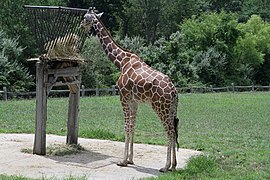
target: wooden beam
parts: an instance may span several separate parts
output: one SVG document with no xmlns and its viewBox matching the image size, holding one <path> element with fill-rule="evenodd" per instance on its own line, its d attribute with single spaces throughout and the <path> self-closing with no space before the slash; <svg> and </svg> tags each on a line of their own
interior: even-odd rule
<svg viewBox="0 0 270 180">
<path fill-rule="evenodd" d="M 46 86 L 50 87 L 51 86 L 58 86 L 71 85 L 75 85 L 80 83 L 80 81 L 78 80 L 76 80 L 72 82 L 64 82 L 60 81 L 53 83 L 46 83 Z"/>
<path fill-rule="evenodd" d="M 67 77 L 72 76 L 76 76 L 80 75 L 81 72 L 80 67 L 66 67 L 68 68 L 54 69 L 50 69 L 48 70 L 48 74 L 54 74 L 56 76 Z"/>
</svg>

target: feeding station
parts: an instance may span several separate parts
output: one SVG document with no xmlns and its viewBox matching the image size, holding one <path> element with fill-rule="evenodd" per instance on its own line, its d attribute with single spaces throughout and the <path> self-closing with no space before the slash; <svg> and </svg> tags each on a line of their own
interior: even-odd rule
<svg viewBox="0 0 270 180">
<path fill-rule="evenodd" d="M 78 118 L 80 93 L 81 75 L 81 68 L 84 63 L 83 58 L 79 55 L 86 38 L 86 34 L 84 30 L 79 27 L 81 21 L 83 16 L 87 11 L 87 9 L 70 8 L 66 7 L 44 6 L 35 6 L 25 5 L 24 7 L 27 13 L 29 22 L 31 26 L 32 30 L 36 37 L 37 43 L 41 54 L 39 58 L 35 58 L 29 59 L 36 61 L 36 105 L 35 128 L 35 134 L 33 152 L 35 154 L 42 155 L 46 155 L 46 130 L 47 108 L 47 98 L 52 87 L 57 86 L 68 86 L 70 92 L 69 95 L 68 116 L 67 123 L 67 133 L 66 144 L 77 144 L 78 138 Z"/>
</svg>

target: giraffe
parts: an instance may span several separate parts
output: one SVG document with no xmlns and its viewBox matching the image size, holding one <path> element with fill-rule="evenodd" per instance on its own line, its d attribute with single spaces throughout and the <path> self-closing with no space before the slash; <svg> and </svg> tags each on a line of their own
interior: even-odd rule
<svg viewBox="0 0 270 180">
<path fill-rule="evenodd" d="M 100 18 L 103 13 L 97 14 L 91 7 L 86 14 L 85 14 L 80 26 L 88 31 L 90 28 L 94 27 L 101 44 L 108 57 L 120 71 L 121 73 L 117 83 L 119 89 L 120 99 L 123 108 L 125 127 L 124 125 L 125 135 L 125 141 L 124 156 L 123 160 L 116 164 L 119 166 L 126 166 L 129 164 L 134 164 L 133 159 L 133 153 L 134 133 L 135 129 L 137 108 L 139 103 L 150 103 L 153 109 L 157 114 L 165 128 L 168 138 L 166 165 L 158 171 L 162 172 L 166 172 L 170 170 L 175 170 L 177 164 L 176 155 L 176 144 L 179 149 L 179 145 L 177 140 L 178 136 L 178 127 L 179 119 L 177 118 L 178 96 L 176 89 L 169 77 L 149 66 L 136 54 L 119 46 L 113 39 L 102 22 Z"/>
</svg>

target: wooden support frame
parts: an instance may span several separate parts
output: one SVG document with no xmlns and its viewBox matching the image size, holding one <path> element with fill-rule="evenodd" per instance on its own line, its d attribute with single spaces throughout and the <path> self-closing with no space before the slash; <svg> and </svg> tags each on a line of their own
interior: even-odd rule
<svg viewBox="0 0 270 180">
<path fill-rule="evenodd" d="M 69 103 L 68 114 L 67 131 L 67 135 L 66 144 L 77 144 L 78 142 L 78 122 L 79 104 L 80 92 L 78 89 L 76 93 L 70 93 L 69 96 Z"/>
<path fill-rule="evenodd" d="M 35 128 L 35 135 L 33 153 L 36 154 L 41 155 L 45 155 L 46 153 L 46 130 L 47 110 L 47 93 L 45 83 L 46 82 L 45 78 L 46 76 L 45 71 L 46 63 L 43 61 L 38 61 L 36 64 L 36 107 Z"/>
<path fill-rule="evenodd" d="M 80 65 L 78 64 L 72 67 L 68 67 L 58 66 L 63 68 L 50 68 L 47 62 L 40 59 L 36 64 L 36 106 L 35 129 L 35 136 L 34 141 L 33 154 L 42 155 L 46 155 L 46 132 L 47 110 L 47 98 L 50 91 L 53 86 L 58 85 L 67 85 L 70 91 L 69 98 L 68 112 L 67 125 L 67 133 L 66 144 L 78 144 L 78 122 L 79 106 L 80 92 L 81 74 Z M 57 77 L 62 77 L 67 82 L 57 82 Z M 61 64 L 66 62 L 58 62 Z"/>
</svg>

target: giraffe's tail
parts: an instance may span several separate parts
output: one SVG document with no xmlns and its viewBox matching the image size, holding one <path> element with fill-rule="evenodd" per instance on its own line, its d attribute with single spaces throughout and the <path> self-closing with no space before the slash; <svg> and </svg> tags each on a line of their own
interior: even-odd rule
<svg viewBox="0 0 270 180">
<path fill-rule="evenodd" d="M 174 119 L 174 123 L 175 137 L 175 142 L 177 146 L 177 150 L 178 152 L 180 145 L 179 147 L 178 136 L 178 130 L 179 120 L 175 115 Z"/>
<path fill-rule="evenodd" d="M 179 119 L 177 117 L 178 101 L 178 95 L 176 90 L 176 93 L 174 95 L 174 100 L 172 108 L 173 106 L 173 113 L 174 111 L 173 117 L 174 115 L 173 120 L 174 125 L 175 137 L 175 141 L 177 148 L 178 151 L 179 149 L 180 145 L 179 147 L 178 137 L 178 133 Z"/>
</svg>

